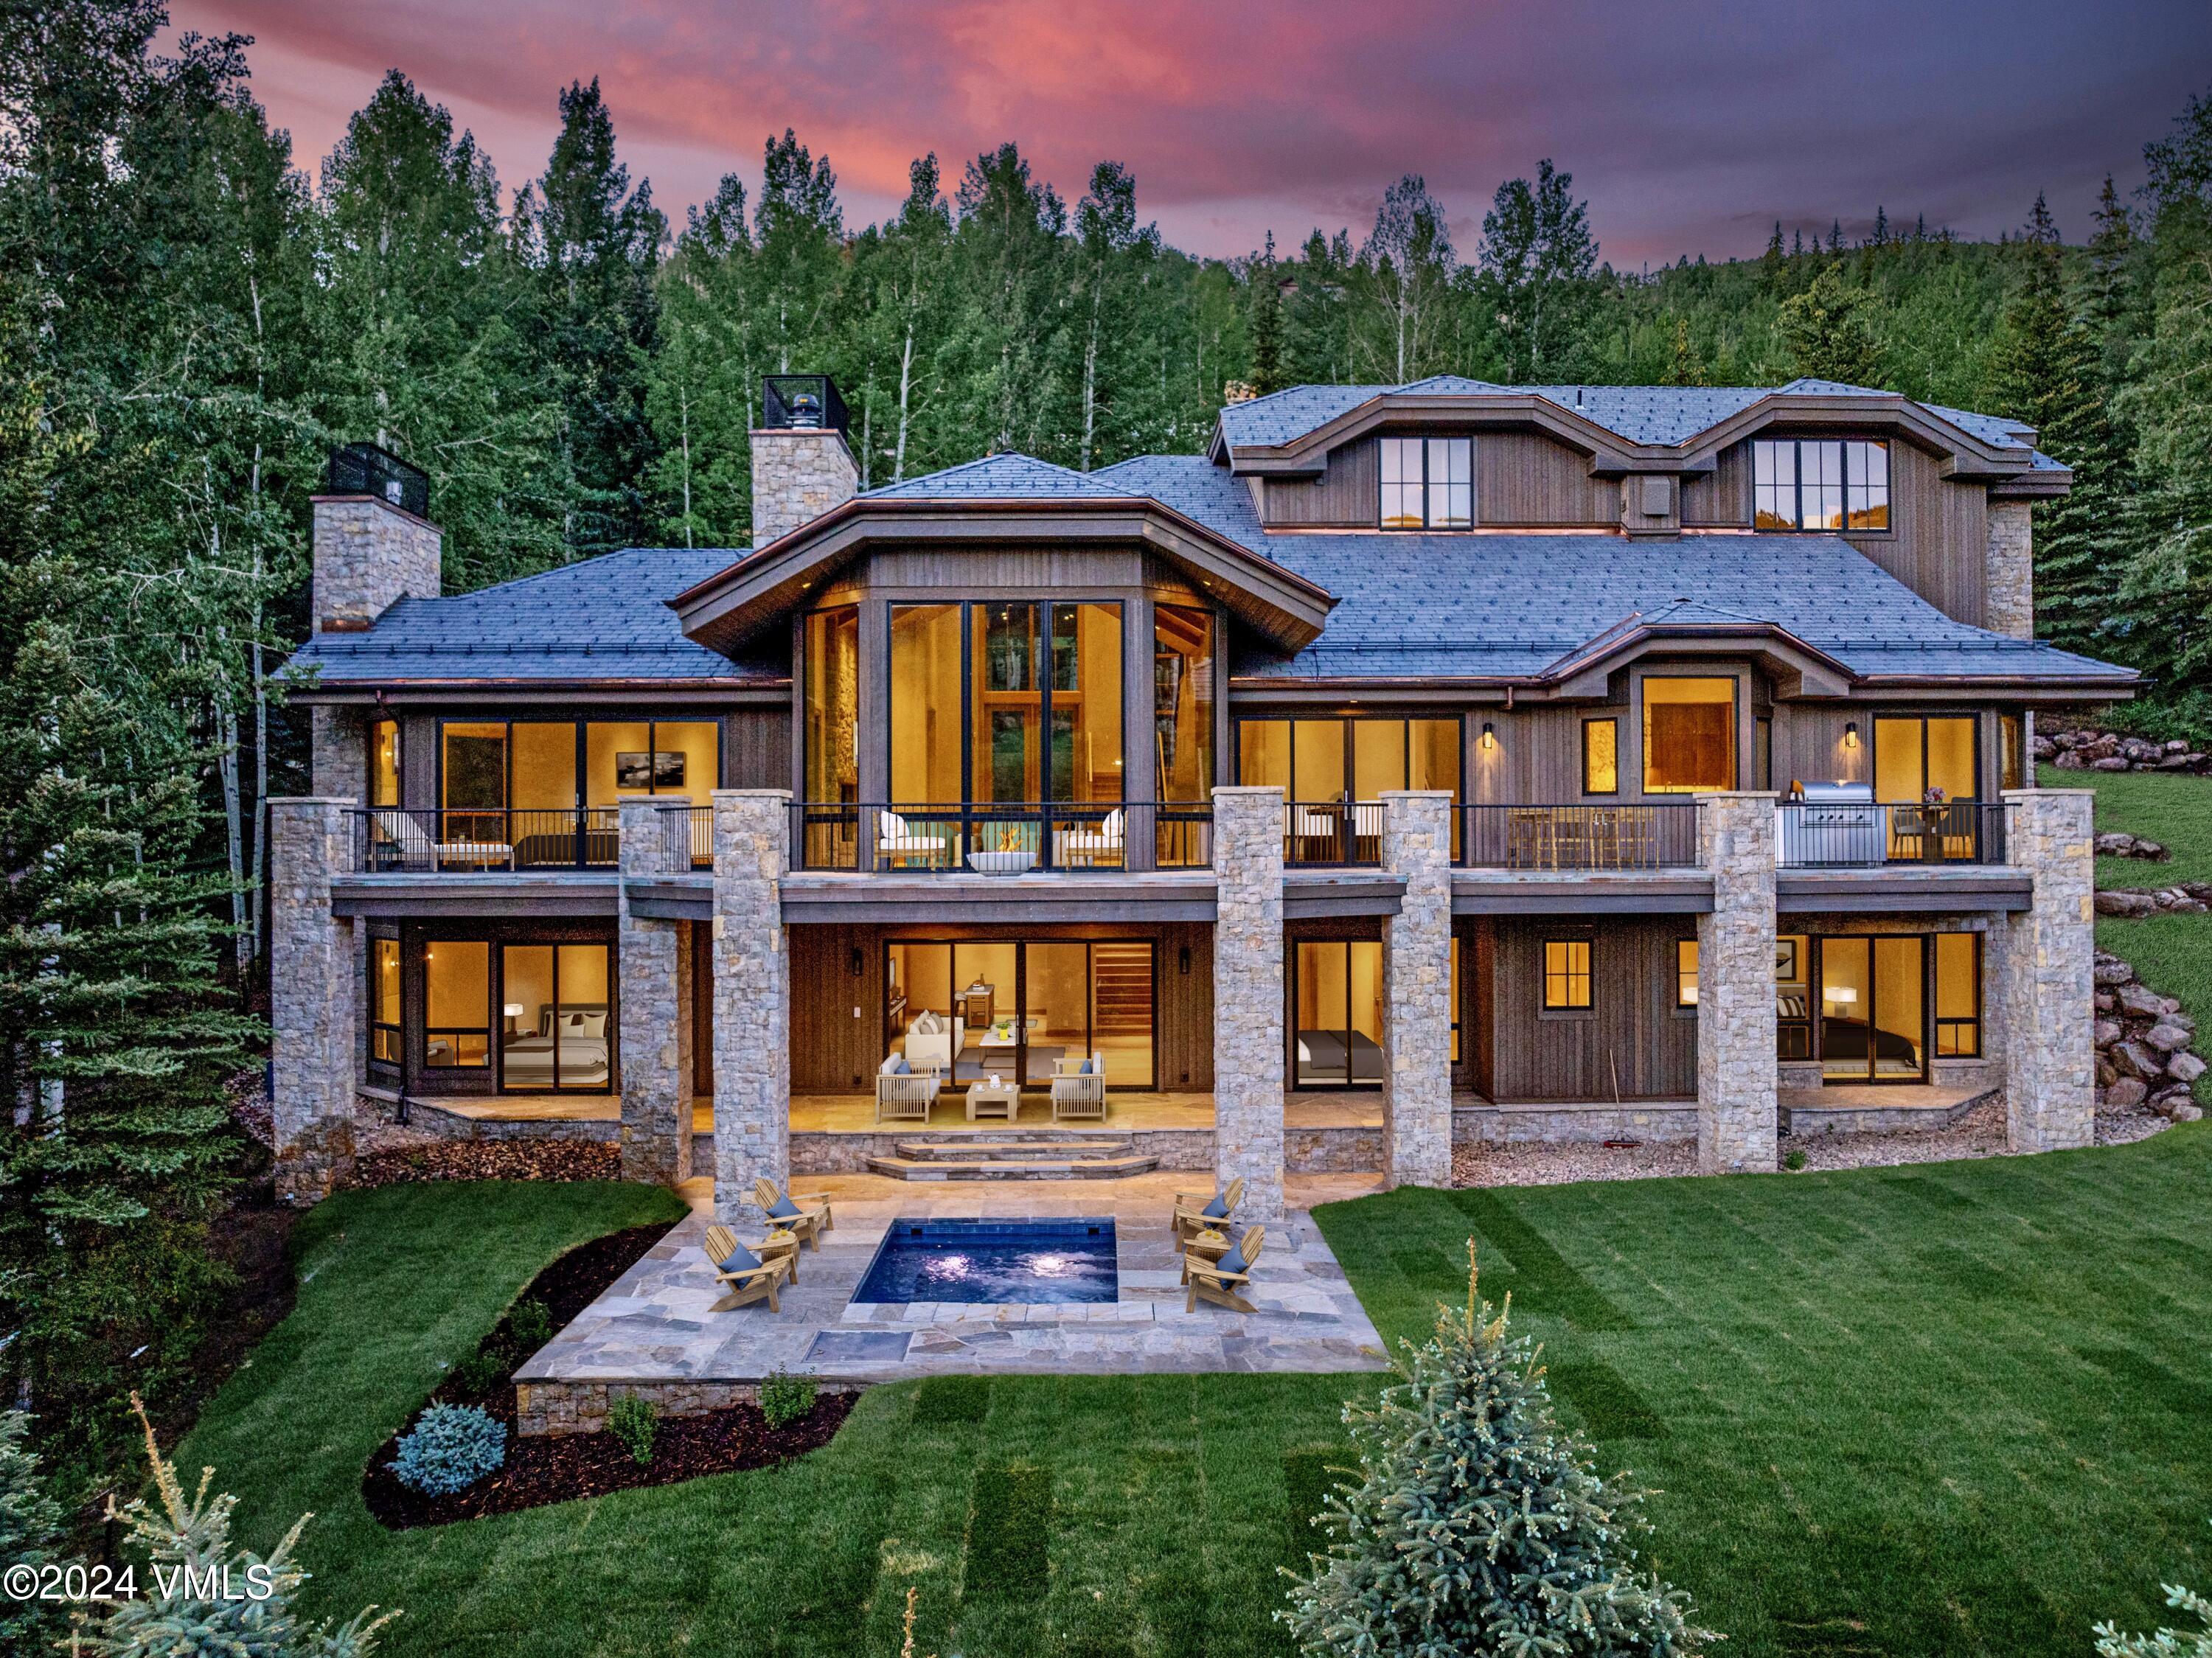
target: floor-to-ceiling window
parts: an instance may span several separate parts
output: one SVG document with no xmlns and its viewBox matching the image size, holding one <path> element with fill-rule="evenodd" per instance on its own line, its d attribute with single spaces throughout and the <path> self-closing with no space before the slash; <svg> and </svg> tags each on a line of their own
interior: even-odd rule
<svg viewBox="0 0 2212 1658">
<path fill-rule="evenodd" d="M 1292 1084 L 1302 1089 L 1380 1086 L 1382 1081 L 1382 967 L 1381 942 L 1360 940 L 1299 940 L 1291 948 Z"/>
<path fill-rule="evenodd" d="M 489 944 L 481 940 L 433 940 L 425 944 L 423 963 L 425 1065 L 429 1071 L 477 1071 L 489 1066 L 491 1049 Z"/>
<path fill-rule="evenodd" d="M 886 944 L 885 1051 L 903 1055 L 917 1068 L 936 1068 L 959 1086 L 991 1076 L 1018 1079 L 1024 1086 L 1045 1088 L 1061 1066 L 1101 1055 L 1109 1087 L 1149 1089 L 1155 1082 L 1154 944 L 1149 940 L 1063 940 L 1041 939 L 967 941 L 901 940 Z"/>
<path fill-rule="evenodd" d="M 1736 681 L 1734 677 L 1654 677 L 1643 680 L 1644 789 L 1647 794 L 1726 791 L 1736 787 L 1735 725 Z"/>
<path fill-rule="evenodd" d="M 1215 778 L 1215 618 L 1211 610 L 1161 604 L 1155 605 L 1153 671 L 1153 762 L 1155 798 L 1163 805 L 1157 819 L 1155 862 L 1160 867 L 1201 866 L 1210 860 L 1210 840 L 1206 823 Z"/>
<path fill-rule="evenodd" d="M 609 991 L 609 950 L 603 943 L 505 944 L 501 950 L 501 1019 L 500 1042 L 501 1085 L 509 1091 L 567 1090 L 605 1090 L 611 1078 L 612 1012 Z"/>
<path fill-rule="evenodd" d="M 1288 854 L 1300 862 L 1370 860 L 1379 854 L 1382 792 L 1407 789 L 1449 791 L 1455 805 L 1460 799 L 1462 726 L 1458 718 L 1328 717 L 1305 719 L 1247 719 L 1238 722 L 1238 775 L 1243 786 L 1282 787 L 1290 804 L 1286 831 Z"/>
<path fill-rule="evenodd" d="M 522 866 L 614 863 L 617 856 L 617 801 L 632 795 L 684 796 L 702 805 L 719 782 L 720 722 L 700 720 L 446 720 L 440 723 L 438 756 L 439 839 L 448 863 L 474 856 L 484 863 Z"/>
</svg>

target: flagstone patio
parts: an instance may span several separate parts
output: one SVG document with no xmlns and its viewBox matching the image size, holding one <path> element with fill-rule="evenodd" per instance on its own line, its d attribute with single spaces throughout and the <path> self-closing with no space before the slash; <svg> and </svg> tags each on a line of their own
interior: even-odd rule
<svg viewBox="0 0 2212 1658">
<path fill-rule="evenodd" d="M 700 1248 L 709 1218 L 697 1209 L 518 1372 L 526 1431 L 563 1431 L 596 1424 L 608 1397 L 635 1390 L 660 1398 L 665 1410 L 713 1408 L 781 1368 L 830 1382 L 875 1382 L 943 1374 L 1358 1371 L 1385 1368 L 1382 1344 L 1322 1235 L 1303 1208 L 1272 1223 L 1247 1296 L 1256 1309 L 1249 1315 L 1205 1303 L 1188 1312 L 1169 1220 L 1175 1190 L 1195 1184 L 1188 1175 L 1161 1174 L 1108 1182 L 1056 1181 L 926 1187 L 867 1176 L 832 1177 L 795 1182 L 799 1194 L 830 1197 L 836 1225 L 799 1257 L 798 1282 L 782 1287 L 780 1314 L 761 1303 L 718 1313 L 721 1292 Z M 1119 1298 L 1115 1303 L 1050 1305 L 927 1303 L 854 1304 L 851 1298 L 894 1219 L 1109 1217 L 1115 1220 Z M 1314 1176 L 1293 1202 L 1351 1195 L 1352 1180 Z"/>
</svg>

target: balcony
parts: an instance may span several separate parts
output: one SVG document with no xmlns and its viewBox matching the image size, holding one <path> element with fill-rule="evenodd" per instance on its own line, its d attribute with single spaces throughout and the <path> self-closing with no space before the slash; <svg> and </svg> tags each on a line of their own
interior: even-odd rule
<svg viewBox="0 0 2212 1658">
<path fill-rule="evenodd" d="M 1533 872 L 1621 872 L 1689 868 L 1699 865 L 1699 805 L 1686 802 L 1607 805 L 1467 805 L 1461 808 L 1461 838 L 1456 861 L 1465 868 Z"/>
<path fill-rule="evenodd" d="M 477 873 L 616 868 L 618 859 L 618 817 L 614 806 L 574 809 L 352 809 L 349 813 L 354 871 L 368 874 L 465 872 Z"/>
<path fill-rule="evenodd" d="M 791 865 L 794 871 L 919 875 L 950 873 L 1000 875 L 1208 868 L 1212 859 L 1212 811 L 1206 805 L 1012 803 L 854 805 L 795 804 L 792 806 Z M 669 873 L 712 866 L 709 808 L 665 813 L 662 869 Z M 680 817 L 689 819 L 683 829 L 667 827 Z"/>
<path fill-rule="evenodd" d="M 1787 802 L 1778 805 L 1778 857 L 1780 866 L 1787 869 L 1839 870 L 1921 866 L 2003 865 L 2007 860 L 2007 809 L 2003 805 L 1966 801 L 1916 804 L 1894 804 L 1840 800 L 1814 803 Z"/>
</svg>

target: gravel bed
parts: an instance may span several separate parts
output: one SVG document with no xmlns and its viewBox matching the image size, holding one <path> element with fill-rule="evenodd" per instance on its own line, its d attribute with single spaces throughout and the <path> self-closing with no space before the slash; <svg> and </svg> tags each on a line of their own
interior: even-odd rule
<svg viewBox="0 0 2212 1658">
<path fill-rule="evenodd" d="M 1592 1181 L 1660 1178 L 1696 1174 L 1694 1141 L 1607 1146 L 1600 1144 L 1468 1144 L 1454 1148 L 1454 1184 L 1458 1187 L 1545 1185 Z M 2006 1120 L 2001 1100 L 1978 1105 L 1948 1127 L 1934 1132 L 1811 1135 L 1784 1139 L 1783 1151 L 1803 1151 L 1808 1169 L 1838 1169 L 1941 1162 L 2006 1154 Z M 2096 1144 L 2123 1145 L 2146 1138 L 2167 1126 L 2166 1119 L 2142 1108 L 2097 1113 Z"/>
</svg>

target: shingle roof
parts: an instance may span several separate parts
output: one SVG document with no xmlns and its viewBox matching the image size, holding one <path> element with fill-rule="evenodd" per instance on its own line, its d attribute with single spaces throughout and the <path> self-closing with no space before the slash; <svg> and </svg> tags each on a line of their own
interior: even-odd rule
<svg viewBox="0 0 2212 1658">
<path fill-rule="evenodd" d="M 1677 447 L 1768 396 L 1863 396 L 1887 398 L 1894 394 L 1832 380 L 1802 377 L 1779 387 L 1692 387 L 1572 385 L 1502 385 L 1441 375 L 1401 385 L 1307 386 L 1224 407 L 1219 414 L 1223 435 L 1232 447 L 1274 446 L 1294 440 L 1376 397 L 1395 392 L 1422 394 L 1502 392 L 1539 395 L 1630 442 Z M 1923 403 L 1920 407 L 1984 443 L 2001 447 L 2027 447 L 2020 422 Z M 2037 464 L 2045 469 L 2059 465 L 2047 457 L 2037 456 Z"/>
<path fill-rule="evenodd" d="M 1003 452 L 867 492 L 864 499 L 933 499 L 1110 497 L 1127 493 L 1099 483 L 1098 474 L 1086 474 L 1017 452 Z"/>
<path fill-rule="evenodd" d="M 641 680 L 780 679 L 788 675 L 787 665 L 739 664 L 685 637 L 665 599 L 745 556 L 743 549 L 629 549 L 465 594 L 433 599 L 402 598 L 367 632 L 320 634 L 292 655 L 284 672 L 290 677 L 316 668 L 322 685 L 468 679 Z"/>
</svg>

